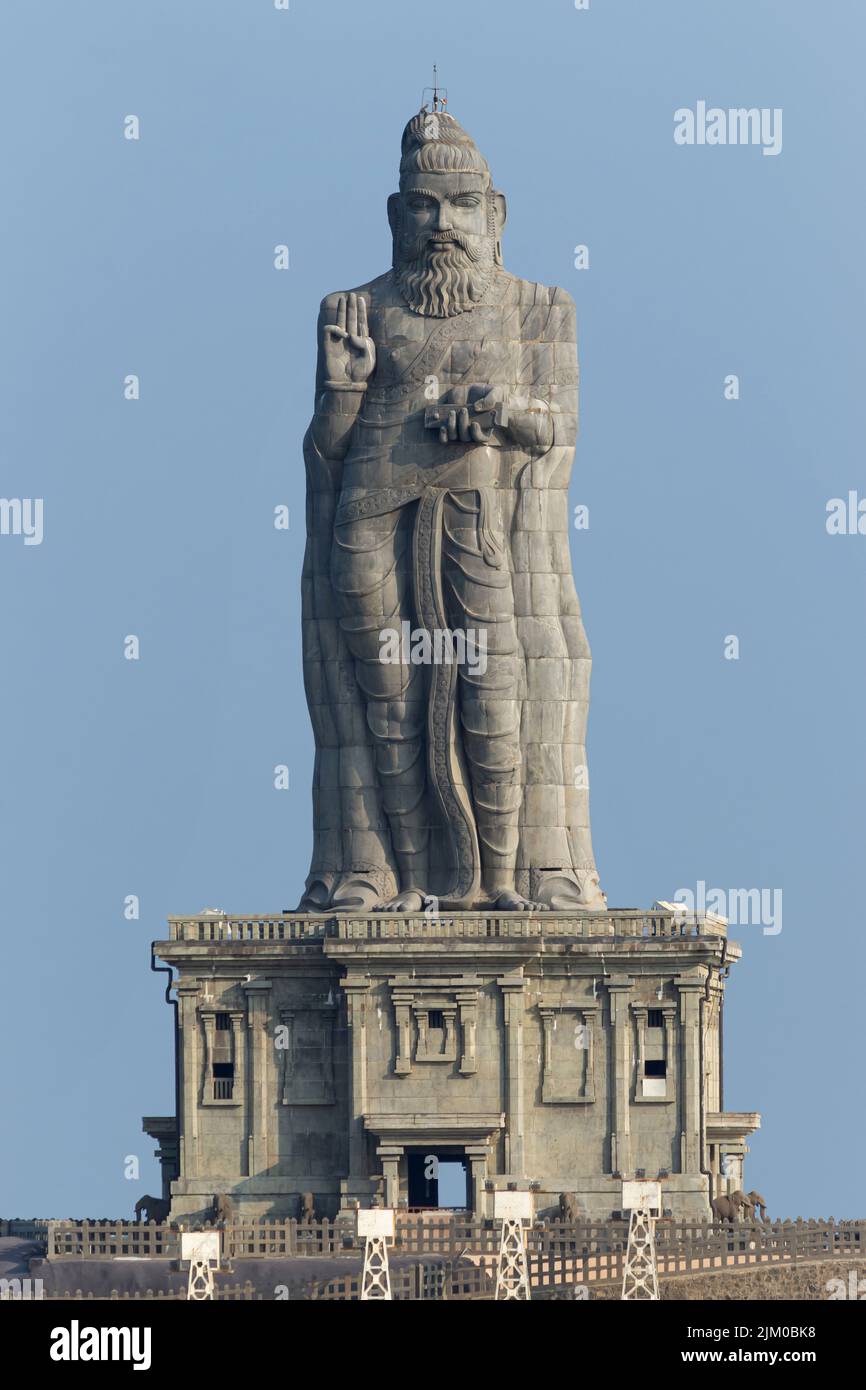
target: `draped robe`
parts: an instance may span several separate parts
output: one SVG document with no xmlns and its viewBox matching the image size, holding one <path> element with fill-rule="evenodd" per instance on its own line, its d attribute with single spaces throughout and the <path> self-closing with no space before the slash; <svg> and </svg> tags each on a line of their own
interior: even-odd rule
<svg viewBox="0 0 866 1390">
<path fill-rule="evenodd" d="M 392 271 L 356 290 L 366 301 L 376 360 L 344 460 L 324 457 L 309 429 L 303 445 L 307 477 L 307 532 L 302 601 L 304 681 L 316 744 L 313 786 L 314 844 L 304 906 L 323 905 L 346 882 L 363 883 L 384 899 L 399 889 L 389 826 L 377 778 L 371 728 L 339 620 L 331 580 L 331 554 L 335 523 L 418 508 L 414 531 L 420 590 L 436 570 L 417 550 L 435 536 L 435 519 L 423 524 L 424 509 L 434 513 L 441 488 L 481 478 L 507 544 L 519 644 L 520 774 L 523 786 L 515 883 L 518 892 L 556 909 L 604 909 L 590 835 L 585 743 L 591 660 L 571 568 L 568 491 L 577 427 L 578 376 L 574 303 L 565 291 L 524 281 L 497 267 L 483 299 L 464 313 L 442 318 L 417 315 L 403 302 Z M 534 453 L 497 430 L 494 447 L 440 443 L 424 422 L 425 410 L 457 385 L 498 384 L 543 403 L 552 416 L 552 445 Z M 430 727 L 429 776 L 437 810 L 430 891 L 452 896 L 462 906 L 477 906 L 477 838 L 473 839 L 471 795 L 455 807 L 448 768 L 460 763 L 459 724 L 440 710 Z M 436 599 L 419 591 L 410 621 L 430 621 Z M 442 673 L 433 673 L 430 695 L 442 704 Z M 325 382 L 321 352 L 317 375 L 317 400 Z M 446 672 L 445 704 L 457 696 Z M 333 318 L 325 299 L 319 327 Z"/>
</svg>

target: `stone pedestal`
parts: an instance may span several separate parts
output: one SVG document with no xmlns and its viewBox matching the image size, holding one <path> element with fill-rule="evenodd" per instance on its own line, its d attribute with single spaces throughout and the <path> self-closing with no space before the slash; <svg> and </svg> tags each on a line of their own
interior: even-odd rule
<svg viewBox="0 0 866 1390">
<path fill-rule="evenodd" d="M 562 1192 L 574 1192 L 589 1217 L 606 1218 L 620 1206 L 622 1178 L 661 1178 L 667 1209 L 677 1216 L 705 1218 L 727 1153 L 740 1181 L 747 1136 L 760 1122 L 755 1114 L 728 1115 L 719 1108 L 719 1024 L 727 971 L 741 953 L 715 920 L 683 926 L 669 914 L 611 911 L 597 914 L 497 914 L 229 917 L 170 919 L 170 937 L 155 949 L 177 972 L 175 987 L 181 1003 L 181 1123 L 176 1142 L 181 1173 L 171 1186 L 175 1216 L 203 1210 L 216 1192 L 229 1192 L 241 1211 L 262 1215 L 295 1215 L 303 1192 L 313 1191 L 319 1213 L 331 1215 L 379 1196 L 390 1206 L 407 1205 L 413 1154 L 466 1165 L 470 1206 L 481 1215 L 490 1203 L 489 1187 L 534 1186 L 536 1211 L 554 1215 Z M 214 1058 L 233 1057 L 233 1079 L 214 1087 Z"/>
</svg>

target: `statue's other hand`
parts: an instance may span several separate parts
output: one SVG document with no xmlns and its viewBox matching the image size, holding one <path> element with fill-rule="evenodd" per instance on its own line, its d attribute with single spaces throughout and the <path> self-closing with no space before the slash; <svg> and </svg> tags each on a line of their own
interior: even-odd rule
<svg viewBox="0 0 866 1390">
<path fill-rule="evenodd" d="M 466 388 L 468 402 L 473 412 L 478 413 L 493 412 L 497 406 L 508 406 L 511 392 L 507 386 L 500 384 L 493 385 L 489 384 L 475 383 Z"/>
<path fill-rule="evenodd" d="M 361 385 L 367 381 L 375 368 L 375 344 L 369 335 L 366 303 L 363 297 L 354 293 L 339 296 L 333 322 L 323 325 L 321 331 L 326 379 L 336 384 Z"/>
<path fill-rule="evenodd" d="M 506 386 L 501 384 L 493 385 L 477 384 L 469 387 L 470 410 L 474 414 L 488 418 L 507 435 L 511 433 L 509 427 L 509 412 L 516 402 L 515 394 Z"/>
<path fill-rule="evenodd" d="M 447 406 L 468 407 L 471 415 L 491 412 L 499 405 L 507 404 L 511 393 L 508 387 L 500 384 L 494 385 L 487 383 L 471 383 L 473 384 L 453 386 L 442 398 L 442 404 Z"/>
<path fill-rule="evenodd" d="M 469 388 L 471 412 L 491 417 L 494 423 L 515 443 L 534 452 L 545 452 L 551 445 L 554 436 L 550 425 L 551 413 L 549 404 L 518 390 L 502 385 L 474 386 Z"/>
<path fill-rule="evenodd" d="M 492 432 L 485 432 L 478 421 L 471 419 L 469 409 L 465 406 L 440 409 L 441 422 L 438 426 L 438 442 L 445 444 L 452 442 L 483 444 L 491 440 Z"/>
<path fill-rule="evenodd" d="M 440 407 L 441 422 L 438 428 L 438 438 L 441 443 L 455 442 L 481 444 L 488 443 L 493 437 L 492 428 L 486 429 L 482 425 L 492 426 L 493 404 L 488 408 L 491 413 L 491 419 L 483 421 L 473 417 L 475 401 L 495 390 L 505 390 L 484 385 L 471 385 L 452 387 L 442 399 Z"/>
</svg>

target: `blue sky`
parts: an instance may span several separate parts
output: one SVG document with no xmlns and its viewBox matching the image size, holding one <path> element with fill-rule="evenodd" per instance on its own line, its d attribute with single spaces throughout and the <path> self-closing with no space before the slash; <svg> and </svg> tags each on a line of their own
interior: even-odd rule
<svg viewBox="0 0 866 1390">
<path fill-rule="evenodd" d="M 852 5 L 762 0 L 633 2 L 436 4 L 296 0 L 282 13 L 268 0 L 118 2 L 5 7 L 0 48 L 0 111 L 6 186 L 0 355 L 0 495 L 45 500 L 42 545 L 0 535 L 4 649 L 0 907 L 5 935 L 2 1214 L 119 1214 L 159 1181 L 139 1117 L 172 1108 L 171 1016 L 148 958 L 167 916 L 218 904 L 236 912 L 278 911 L 298 901 L 309 857 L 312 743 L 300 674 L 299 579 L 304 537 L 302 438 L 311 409 L 318 300 L 384 271 L 391 256 L 384 201 L 396 185 L 400 134 L 437 62 L 453 111 L 478 141 L 509 204 L 505 262 L 516 274 L 567 288 L 578 304 L 582 423 L 571 500 L 590 507 L 590 529 L 572 535 L 575 571 L 594 659 L 589 755 L 595 850 L 611 906 L 641 906 L 695 884 L 783 891 L 783 931 L 736 928 L 745 952 L 729 983 L 725 1107 L 763 1112 L 747 1172 L 775 1215 L 864 1215 L 855 1155 L 865 1139 L 860 1083 L 861 871 L 866 773 L 863 614 L 866 536 L 828 536 L 826 502 L 866 490 L 864 462 L 862 190 L 864 13 Z M 696 103 L 783 109 L 783 150 L 676 145 L 673 112 Z M 273 790 L 274 764 L 289 764 L 291 792 Z M 141 1181 L 124 1180 L 126 1155 L 141 1156 Z M 290 246 L 290 271 L 273 269 L 273 247 Z M 273 530 L 273 507 L 290 506 L 290 530 Z M 140 661 L 123 659 L 125 635 L 139 635 Z M 126 895 L 140 896 L 141 920 L 124 920 Z M 140 117 L 140 140 L 122 138 L 126 115 Z M 139 375 L 140 400 L 124 400 L 123 379 Z M 589 246 L 589 269 L 574 269 L 575 245 Z M 723 398 L 729 373 L 740 377 L 740 399 Z M 724 640 L 739 637 L 740 660 L 725 660 Z"/>
</svg>

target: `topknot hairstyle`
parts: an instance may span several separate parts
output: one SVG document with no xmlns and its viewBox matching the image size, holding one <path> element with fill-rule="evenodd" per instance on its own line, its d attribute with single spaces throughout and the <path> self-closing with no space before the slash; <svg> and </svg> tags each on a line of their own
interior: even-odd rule
<svg viewBox="0 0 866 1390">
<path fill-rule="evenodd" d="M 486 161 L 471 138 L 455 118 L 445 112 L 431 112 L 424 107 L 407 123 L 402 137 L 400 171 L 400 185 L 402 190 L 408 176 L 423 172 L 469 172 L 483 175 L 486 189 L 490 189 L 492 182 L 490 172 Z"/>
</svg>

